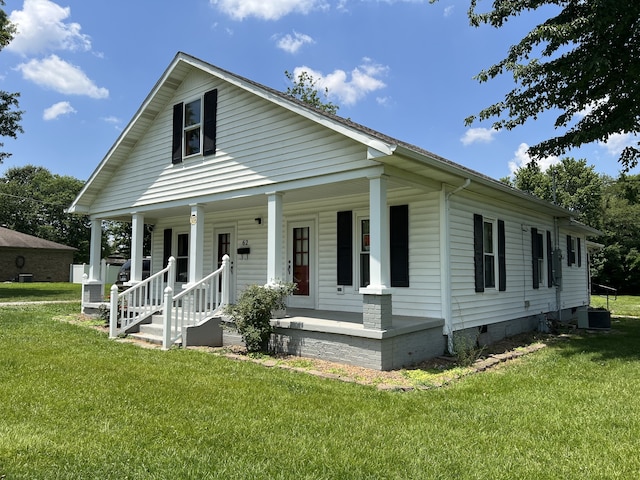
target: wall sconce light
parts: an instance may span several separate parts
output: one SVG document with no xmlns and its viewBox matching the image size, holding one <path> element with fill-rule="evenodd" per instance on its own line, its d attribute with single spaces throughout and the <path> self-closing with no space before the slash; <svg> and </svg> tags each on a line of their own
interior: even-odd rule
<svg viewBox="0 0 640 480">
<path fill-rule="evenodd" d="M 257 224 L 260 225 L 261 225 L 262 221 L 262 218 L 260 217 L 258 217 L 254 219 Z"/>
</svg>

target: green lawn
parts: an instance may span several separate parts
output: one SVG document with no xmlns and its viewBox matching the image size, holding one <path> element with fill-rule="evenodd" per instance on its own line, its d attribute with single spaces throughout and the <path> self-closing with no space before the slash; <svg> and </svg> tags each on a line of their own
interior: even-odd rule
<svg viewBox="0 0 640 480">
<path fill-rule="evenodd" d="M 441 389 L 403 393 L 378 391 L 374 388 L 315 377 L 307 374 L 235 361 L 197 350 L 154 350 L 109 340 L 102 333 L 58 320 L 79 311 L 79 304 L 0 307 L 0 478 L 13 479 L 523 479 L 634 479 L 640 477 L 640 319 L 614 319 L 612 331 L 559 340 L 546 348 L 500 368 L 467 377 Z"/>
<path fill-rule="evenodd" d="M 40 301 L 80 301 L 82 293 L 82 285 L 70 283 L 39 283 L 10 283 L 0 283 L 0 303 L 7 302 Z"/>
</svg>

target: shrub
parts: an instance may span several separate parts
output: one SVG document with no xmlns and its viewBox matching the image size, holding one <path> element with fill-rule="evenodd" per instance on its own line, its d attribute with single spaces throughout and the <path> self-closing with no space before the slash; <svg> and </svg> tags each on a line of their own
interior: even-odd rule
<svg viewBox="0 0 640 480">
<path fill-rule="evenodd" d="M 282 284 L 261 286 L 255 285 L 250 285 L 241 294 L 236 303 L 225 308 L 225 313 L 231 317 L 246 346 L 248 352 L 266 351 L 273 328 L 270 322 L 273 310 L 284 307 L 284 299 L 295 290 L 295 284 Z"/>
</svg>

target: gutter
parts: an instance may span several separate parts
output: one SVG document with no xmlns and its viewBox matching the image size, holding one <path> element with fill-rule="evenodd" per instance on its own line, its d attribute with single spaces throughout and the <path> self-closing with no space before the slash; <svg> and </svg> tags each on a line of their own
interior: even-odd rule
<svg viewBox="0 0 640 480">
<path fill-rule="evenodd" d="M 440 209 L 440 255 L 441 295 L 442 313 L 444 320 L 443 334 L 447 336 L 447 349 L 450 354 L 454 354 L 452 307 L 451 282 L 450 239 L 449 216 L 449 201 L 452 196 L 467 188 L 471 183 L 471 178 L 466 178 L 463 184 L 459 186 L 450 192 L 446 194 L 446 185 L 442 183 Z"/>
</svg>

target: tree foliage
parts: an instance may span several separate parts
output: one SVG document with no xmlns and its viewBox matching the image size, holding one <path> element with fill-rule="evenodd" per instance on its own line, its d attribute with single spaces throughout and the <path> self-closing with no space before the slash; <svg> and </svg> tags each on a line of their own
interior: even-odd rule
<svg viewBox="0 0 640 480">
<path fill-rule="evenodd" d="M 340 107 L 327 100 L 323 102 L 319 92 L 318 80 L 304 70 L 296 77 L 290 71 L 285 71 L 286 77 L 292 82 L 292 86 L 288 87 L 285 93 L 290 96 L 310 105 L 315 108 L 335 115 Z M 323 92 L 325 99 L 328 97 L 329 91 L 325 86 Z"/>
<path fill-rule="evenodd" d="M 504 99 L 467 118 L 467 125 L 479 120 L 496 119 L 493 125 L 495 129 L 512 129 L 530 120 L 536 120 L 545 111 L 557 112 L 554 126 L 564 132 L 529 148 L 529 153 L 533 159 L 562 155 L 569 149 L 597 141 L 605 141 L 614 134 L 637 133 L 640 129 L 640 2 L 636 0 L 494 0 L 491 11 L 477 13 L 478 0 L 471 0 L 468 14 L 473 27 L 485 23 L 499 29 L 511 18 L 533 10 L 551 8 L 558 13 L 535 27 L 515 45 L 511 46 L 505 58 L 477 75 L 479 82 L 486 82 L 506 72 L 511 72 L 517 87 L 506 94 Z M 619 160 L 625 168 L 635 167 L 640 159 L 640 148 L 626 147 Z"/>
<path fill-rule="evenodd" d="M 586 160 L 582 159 L 577 160 L 570 157 L 565 157 L 557 164 L 550 166 L 546 171 L 542 171 L 537 164 L 531 163 L 515 172 L 514 181 L 509 183 L 516 188 L 563 207 L 576 212 L 576 219 L 597 229 L 601 224 L 601 206 L 603 186 L 602 177 L 596 173 L 593 166 L 588 166 Z"/>
<path fill-rule="evenodd" d="M 19 105 L 18 101 L 19 93 L 10 93 L 0 90 L 0 137 L 7 137 L 16 138 L 18 133 L 22 133 L 23 129 L 20 125 L 20 121 L 22 117 L 22 111 L 18 110 Z M 0 7 L 0 50 L 7 46 L 13 38 L 16 30 L 14 25 L 10 22 L 4 10 Z M 11 153 L 0 151 L 0 162 L 11 155 Z M 0 0 L 0 6 L 4 6 L 4 0 Z M 0 149 L 5 145 L 0 141 Z"/>
<path fill-rule="evenodd" d="M 602 220 L 600 229 L 605 233 L 598 241 L 606 246 L 595 258 L 594 282 L 615 287 L 622 293 L 630 293 L 637 294 L 640 288 L 640 175 L 628 176 L 622 173 L 617 180 L 607 178 L 603 189 L 602 202 Z"/>
<path fill-rule="evenodd" d="M 0 225 L 13 230 L 77 248 L 74 261 L 79 262 L 87 262 L 89 254 L 90 230 L 87 226 L 87 217 L 68 214 L 65 210 L 83 187 L 84 182 L 69 176 L 52 175 L 46 168 L 30 165 L 23 167 L 15 167 L 7 170 L 4 177 L 0 177 Z"/>
</svg>

